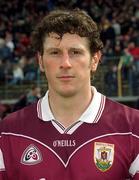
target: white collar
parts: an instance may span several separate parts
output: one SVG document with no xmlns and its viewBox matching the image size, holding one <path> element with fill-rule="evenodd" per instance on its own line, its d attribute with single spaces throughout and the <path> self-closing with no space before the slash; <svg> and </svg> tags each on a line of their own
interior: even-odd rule
<svg viewBox="0 0 139 180">
<path fill-rule="evenodd" d="M 100 118 L 104 108 L 105 104 L 105 96 L 104 96 L 98 92 L 97 92 L 96 88 L 92 86 L 92 90 L 94 95 L 90 104 L 88 107 L 78 120 L 79 121 L 89 123 L 97 123 Z M 44 121 L 50 121 L 55 120 L 55 119 L 50 108 L 49 104 L 48 95 L 49 91 L 47 91 L 44 97 L 39 100 L 37 105 L 38 117 Z"/>
</svg>

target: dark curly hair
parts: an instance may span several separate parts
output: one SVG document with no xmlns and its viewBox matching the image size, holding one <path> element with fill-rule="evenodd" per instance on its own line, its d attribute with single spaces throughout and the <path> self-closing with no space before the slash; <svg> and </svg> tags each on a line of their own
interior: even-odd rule
<svg viewBox="0 0 139 180">
<path fill-rule="evenodd" d="M 52 32 L 58 34 L 62 39 L 62 36 L 66 33 L 77 34 L 82 37 L 86 37 L 89 41 L 90 51 L 92 54 L 100 50 L 102 50 L 103 46 L 103 44 L 100 38 L 100 32 L 97 25 L 93 20 L 85 11 L 79 9 L 76 9 L 72 10 L 55 10 L 51 11 L 48 15 L 43 18 L 41 22 L 37 25 L 32 33 L 32 44 L 33 50 L 41 53 L 42 55 L 43 53 L 43 44 L 46 37 Z"/>
</svg>

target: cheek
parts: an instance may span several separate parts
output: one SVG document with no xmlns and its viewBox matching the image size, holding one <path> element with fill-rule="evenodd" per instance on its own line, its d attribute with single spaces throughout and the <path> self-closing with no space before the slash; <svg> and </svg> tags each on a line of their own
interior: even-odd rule
<svg viewBox="0 0 139 180">
<path fill-rule="evenodd" d="M 44 59 L 39 62 L 40 68 L 40 69 L 42 72 L 46 72 L 49 66 L 49 65 L 45 59 L 46 58 L 42 58 Z"/>
<path fill-rule="evenodd" d="M 82 77 L 83 79 L 86 78 L 84 79 L 88 78 L 86 79 L 90 78 L 91 69 L 91 65 L 89 63 L 85 64 L 87 63 L 82 63 L 84 64 L 81 64 L 76 67 L 77 71 L 78 72 L 80 77 Z"/>
<path fill-rule="evenodd" d="M 47 63 L 46 62 L 44 69 L 45 74 L 48 80 L 49 79 L 50 79 L 55 76 L 56 71 L 56 67 L 54 65 Z"/>
<path fill-rule="evenodd" d="M 87 62 L 82 61 L 78 66 L 77 69 L 79 67 L 84 71 L 90 71 L 91 69 L 91 61 L 85 61 Z"/>
</svg>

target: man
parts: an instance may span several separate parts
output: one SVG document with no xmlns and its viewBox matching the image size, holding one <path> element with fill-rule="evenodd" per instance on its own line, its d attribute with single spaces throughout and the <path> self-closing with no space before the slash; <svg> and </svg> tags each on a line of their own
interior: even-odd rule
<svg viewBox="0 0 139 180">
<path fill-rule="evenodd" d="M 93 180 L 104 180 L 124 180 L 130 177 L 135 180 L 139 180 L 139 138 L 138 121 L 139 115 L 138 111 L 112 101 L 101 94 L 93 86 L 92 88 L 90 82 L 91 74 L 95 73 L 101 57 L 102 44 L 96 23 L 84 11 L 78 10 L 68 11 L 51 11 L 39 24 L 34 31 L 32 37 L 32 43 L 37 53 L 40 68 L 45 74 L 48 81 L 48 90 L 45 96 L 36 103 L 14 113 L 6 117 L 0 124 L 1 137 L 0 144 L 0 166 L 1 170 L 0 179 L 21 180 Z"/>
</svg>

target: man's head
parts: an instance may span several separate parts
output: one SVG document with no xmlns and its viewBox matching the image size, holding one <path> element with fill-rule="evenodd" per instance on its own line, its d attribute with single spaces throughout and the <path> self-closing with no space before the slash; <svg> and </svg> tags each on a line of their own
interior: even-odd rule
<svg viewBox="0 0 139 180">
<path fill-rule="evenodd" d="M 45 38 L 49 36 L 51 32 L 58 34 L 62 40 L 63 35 L 66 33 L 76 34 L 82 37 L 86 37 L 88 40 L 89 44 L 90 52 L 92 55 L 96 53 L 98 51 L 102 50 L 103 46 L 103 44 L 100 38 L 100 33 L 98 29 L 97 25 L 92 19 L 85 11 L 77 9 L 73 10 L 55 10 L 50 12 L 39 24 L 33 32 L 32 35 L 32 43 L 34 50 L 38 52 L 42 55 L 44 51 L 43 43 L 44 43 Z"/>
<path fill-rule="evenodd" d="M 58 94 L 61 96 L 70 97 L 76 94 L 85 94 L 90 88 L 90 80 L 91 74 L 95 73 L 99 62 L 101 57 L 101 50 L 103 46 L 100 36 L 98 28 L 96 24 L 91 17 L 86 14 L 86 12 L 79 10 L 67 11 L 59 10 L 50 12 L 39 24 L 34 31 L 32 38 L 32 42 L 37 53 L 38 60 L 41 72 L 44 72 L 48 82 L 49 91 L 54 94 Z"/>
</svg>

